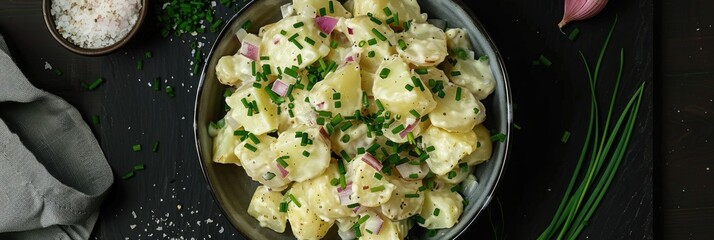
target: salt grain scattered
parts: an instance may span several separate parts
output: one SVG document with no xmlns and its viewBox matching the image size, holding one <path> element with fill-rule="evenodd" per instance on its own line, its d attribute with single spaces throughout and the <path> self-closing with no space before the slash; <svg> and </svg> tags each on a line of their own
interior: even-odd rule
<svg viewBox="0 0 714 240">
<path fill-rule="evenodd" d="M 52 66 L 47 62 L 45 61 L 44 69 L 45 68 L 47 70 L 52 70 Z"/>
</svg>

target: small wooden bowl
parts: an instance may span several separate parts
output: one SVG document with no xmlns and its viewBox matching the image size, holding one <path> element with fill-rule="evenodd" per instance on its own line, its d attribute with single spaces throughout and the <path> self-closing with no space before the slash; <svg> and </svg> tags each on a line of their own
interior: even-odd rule
<svg viewBox="0 0 714 240">
<path fill-rule="evenodd" d="M 127 43 L 138 31 L 148 12 L 149 4 L 148 0 L 141 0 L 142 6 L 136 22 L 130 31 L 122 39 L 111 45 L 106 47 L 93 49 L 87 48 L 83 48 L 74 44 L 63 37 L 57 30 L 54 19 L 51 13 L 52 4 L 52 0 L 43 0 L 43 14 L 46 26 L 53 37 L 58 43 L 68 50 L 77 54 L 88 56 L 99 56 L 108 54 L 118 49 Z"/>
</svg>

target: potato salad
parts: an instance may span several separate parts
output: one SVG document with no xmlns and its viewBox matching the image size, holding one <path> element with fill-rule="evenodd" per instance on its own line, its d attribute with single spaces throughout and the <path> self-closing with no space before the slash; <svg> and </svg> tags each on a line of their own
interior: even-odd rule
<svg viewBox="0 0 714 240">
<path fill-rule="evenodd" d="M 475 166 L 491 158 L 492 145 L 488 129 L 482 125 L 487 112 L 481 101 L 494 91 L 495 83 L 487 57 L 474 54 L 465 29 L 446 27 L 443 21 L 428 19 L 415 0 L 355 0 L 344 3 L 334 0 L 295 0 L 281 8 L 283 18 L 277 22 L 263 26 L 256 32 L 239 31 L 235 33 L 241 44 L 237 54 L 220 58 L 215 68 L 218 81 L 228 86 L 225 95 L 226 113 L 223 119 L 211 125 L 214 163 L 241 165 L 248 176 L 261 184 L 254 192 L 247 213 L 265 227 L 281 233 L 289 230 L 298 239 L 321 239 L 334 226 L 343 239 L 404 239 L 412 228 L 418 225 L 431 233 L 455 226 L 469 200 L 460 195 L 462 183 L 476 180 L 471 173 Z"/>
</svg>

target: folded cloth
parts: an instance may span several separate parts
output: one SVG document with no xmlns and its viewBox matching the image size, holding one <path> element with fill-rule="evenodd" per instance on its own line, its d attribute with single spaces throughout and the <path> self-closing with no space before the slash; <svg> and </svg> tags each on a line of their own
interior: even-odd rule
<svg viewBox="0 0 714 240">
<path fill-rule="evenodd" d="M 31 85 L 9 56 L 3 37 L 0 34 L 0 239 L 88 239 L 98 217 L 100 206 L 106 192 L 113 182 L 113 176 L 110 168 L 96 139 L 76 109 L 60 98 Z"/>
</svg>

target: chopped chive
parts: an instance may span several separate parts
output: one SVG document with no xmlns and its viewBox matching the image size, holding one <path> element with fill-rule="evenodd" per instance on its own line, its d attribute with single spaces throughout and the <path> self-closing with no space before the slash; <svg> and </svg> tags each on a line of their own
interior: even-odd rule
<svg viewBox="0 0 714 240">
<path fill-rule="evenodd" d="M 344 174 L 340 174 L 339 181 L 341 188 L 344 188 L 342 189 L 346 188 L 346 181 L 345 176 Z"/>
<path fill-rule="evenodd" d="M 580 32 L 580 29 L 576 27 L 577 28 L 575 28 L 569 33 L 568 38 L 569 40 L 574 41 L 578 36 Z"/>
<path fill-rule="evenodd" d="M 282 31 L 281 29 L 280 34 L 284 36 L 287 34 L 287 31 L 283 30 Z"/>
<path fill-rule="evenodd" d="M 458 58 L 463 59 L 465 60 L 467 57 L 466 51 L 460 48 L 454 50 Z"/>
<path fill-rule="evenodd" d="M 388 77 L 390 73 L 390 69 L 388 68 L 383 68 L 380 73 L 379 76 L 383 79 L 387 78 Z"/>
<path fill-rule="evenodd" d="M 222 24 L 223 20 L 219 19 L 215 21 L 210 25 L 209 31 L 210 30 L 211 32 L 215 32 L 217 31 L 219 26 Z"/>
<path fill-rule="evenodd" d="M 256 67 L 256 63 L 255 61 L 251 61 L 251 64 L 252 76 L 255 76 L 257 72 Z"/>
<path fill-rule="evenodd" d="M 301 204 L 296 198 L 293 194 L 289 194 L 289 197 L 292 202 L 299 208 L 302 206 Z"/>
<path fill-rule="evenodd" d="M 414 132 L 408 132 L 407 135 L 408 142 L 413 145 L 415 145 L 415 139 L 413 133 Z"/>
<path fill-rule="evenodd" d="M 337 92 L 334 92 L 332 95 L 333 100 L 337 100 L 341 99 L 341 93 Z"/>
<path fill-rule="evenodd" d="M 459 71 L 452 71 L 451 74 L 451 76 L 455 76 L 454 77 L 462 75 L 461 74 L 461 72 Z"/>
<path fill-rule="evenodd" d="M 386 16 L 388 16 L 392 15 L 392 13 L 389 7 L 385 7 L 383 10 Z"/>
<path fill-rule="evenodd" d="M 411 173 L 408 177 L 411 179 L 417 179 L 419 177 L 418 174 L 414 173 L 412 175 Z"/>
<path fill-rule="evenodd" d="M 468 170 L 468 164 L 464 163 L 460 163 L 459 165 L 460 171 L 464 173 L 468 172 L 469 168 Z"/>
<path fill-rule="evenodd" d="M 460 101 L 461 99 L 462 92 L 462 88 L 461 87 L 457 87 L 455 98 L 456 101 Z"/>
<path fill-rule="evenodd" d="M 298 73 L 294 70 L 292 68 L 288 68 L 286 67 L 284 71 L 284 73 L 291 77 L 296 78 L 298 77 Z"/>
<path fill-rule="evenodd" d="M 548 67 L 552 65 L 552 62 L 547 58 L 543 55 L 540 55 L 538 61 L 545 66 Z"/>
<path fill-rule="evenodd" d="M 439 216 L 440 212 L 440 209 L 439 208 L 435 208 L 433 212 L 434 217 L 435 216 Z"/>
<path fill-rule="evenodd" d="M 452 188 L 451 186 L 451 190 L 450 188 L 451 192 L 456 192 L 460 190 L 460 185 L 456 184 L 458 185 L 454 185 Z"/>
<path fill-rule="evenodd" d="M 352 123 L 351 122 L 347 122 L 341 126 L 340 129 L 341 130 L 344 132 L 345 131 L 351 127 L 352 125 Z"/>
<path fill-rule="evenodd" d="M 368 45 L 372 46 L 373 45 L 377 44 L 377 40 L 373 38 L 368 40 L 367 41 Z"/>
<path fill-rule="evenodd" d="M 157 152 L 159 147 L 159 143 L 160 145 L 159 141 L 157 141 L 153 144 L 152 148 L 152 152 Z"/>
<path fill-rule="evenodd" d="M 418 194 L 405 194 L 405 198 L 417 198 L 421 195 Z"/>
<path fill-rule="evenodd" d="M 417 118 L 421 117 L 420 116 L 420 115 L 415 109 L 411 109 L 409 112 L 410 114 Z"/>
<path fill-rule="evenodd" d="M 385 186 L 384 185 L 380 185 L 380 186 L 370 188 L 370 191 L 373 192 L 377 192 L 385 190 Z"/>
<path fill-rule="evenodd" d="M 275 174 L 269 171 L 262 175 L 262 176 L 264 180 L 268 180 L 268 181 L 272 179 L 276 176 Z"/>
<path fill-rule="evenodd" d="M 497 133 L 499 134 L 496 134 L 492 136 L 491 137 L 492 142 L 501 142 L 505 141 L 506 137 L 506 135 L 502 133 Z"/>
<path fill-rule="evenodd" d="M 298 65 L 301 65 L 303 61 L 302 56 L 301 54 L 298 54 L 297 59 Z"/>
<path fill-rule="evenodd" d="M 407 47 L 407 46 L 404 40 L 403 39 L 399 39 L 398 42 L 399 47 L 401 50 L 405 50 Z"/>
<path fill-rule="evenodd" d="M 521 130 L 523 128 L 521 126 L 515 123 L 513 123 L 513 127 L 518 130 Z"/>
<path fill-rule="evenodd" d="M 378 38 L 383 41 L 386 41 L 387 40 L 385 36 L 379 31 L 375 28 L 371 28 L 373 29 L 371 30 L 374 35 Z"/>
<path fill-rule="evenodd" d="M 320 8 L 319 10 L 320 16 L 325 16 L 326 14 L 326 9 L 324 8 Z"/>
<path fill-rule="evenodd" d="M 260 58 L 259 59 L 263 61 L 267 61 L 270 60 L 269 56 L 260 56 Z"/>
<path fill-rule="evenodd" d="M 134 172 L 132 171 L 129 172 L 122 176 L 122 180 L 126 180 L 133 177 L 134 176 Z"/>
<path fill-rule="evenodd" d="M 415 71 L 416 73 L 421 75 L 429 73 L 427 72 L 429 71 L 425 68 L 419 68 L 415 69 Z"/>
<path fill-rule="evenodd" d="M 405 128 L 403 124 L 400 124 L 400 125 L 391 130 L 391 131 L 393 134 L 397 134 L 403 130 L 405 129 Z"/>
<path fill-rule="evenodd" d="M 335 178 L 332 178 L 330 182 L 331 186 L 337 186 L 339 183 L 339 179 Z"/>
<path fill-rule="evenodd" d="M 250 133 L 246 135 L 248 136 L 248 137 L 253 143 L 257 144 L 260 144 L 261 143 L 260 141 L 254 134 Z"/>
<path fill-rule="evenodd" d="M 305 149 L 302 153 L 303 156 L 305 157 L 309 157 L 310 155 L 311 154 L 307 151 Z"/>
<path fill-rule="evenodd" d="M 283 159 L 287 159 L 286 158 L 285 156 L 281 157 L 280 157 L 276 159 L 276 160 L 280 166 L 282 166 L 284 168 L 288 167 L 288 163 Z"/>
<path fill-rule="evenodd" d="M 304 23 L 302 22 L 298 22 L 294 24 L 293 25 L 294 28 L 298 28 L 304 26 Z"/>
<path fill-rule="evenodd" d="M 364 108 L 367 108 L 369 105 L 368 97 L 366 92 L 364 91 L 363 90 L 362 99 L 362 104 Z"/>
<path fill-rule="evenodd" d="M 343 121 L 344 118 L 339 113 L 329 122 L 334 126 L 335 126 Z"/>
<path fill-rule="evenodd" d="M 288 203 L 284 202 L 281 202 L 279 206 L 279 212 L 287 212 Z"/>
<path fill-rule="evenodd" d="M 450 171 L 447 176 L 448 179 L 452 179 L 457 176 L 457 173 L 454 171 Z"/>
<path fill-rule="evenodd" d="M 435 237 L 437 235 L 437 231 L 439 230 L 436 229 L 428 229 L 427 232 L 427 236 L 430 237 Z M 435 214 L 435 216 L 438 216 L 438 214 Z"/>
<path fill-rule="evenodd" d="M 474 113 L 475 114 L 479 114 L 480 110 L 479 108 L 475 108 L 473 109 Z"/>
<path fill-rule="evenodd" d="M 406 90 L 411 91 L 412 91 L 414 87 L 408 84 L 406 84 L 405 87 Z"/>
<path fill-rule="evenodd" d="M 135 152 L 141 151 L 142 148 L 140 144 L 136 144 L 132 146 L 132 150 Z"/>
<path fill-rule="evenodd" d="M 303 47 L 297 40 L 293 39 L 291 40 L 290 40 L 298 49 L 302 50 L 303 48 Z"/>
<path fill-rule="evenodd" d="M 100 77 L 95 80 L 90 84 L 86 87 L 89 90 L 93 90 L 103 83 L 104 81 L 104 79 Z"/>
<path fill-rule="evenodd" d="M 350 136 L 349 134 L 345 134 L 342 138 L 341 136 L 341 141 L 344 143 L 348 143 L 350 140 Z"/>
<path fill-rule="evenodd" d="M 152 58 L 152 52 L 150 51 L 145 51 L 144 55 L 146 59 Z"/>
<path fill-rule="evenodd" d="M 253 152 L 256 152 L 257 150 L 257 148 L 256 147 L 251 145 L 247 143 L 243 146 L 247 149 Z"/>
<path fill-rule="evenodd" d="M 347 205 L 348 208 L 355 208 L 359 206 L 359 203 L 355 203 Z"/>
<path fill-rule="evenodd" d="M 358 44 L 359 47 L 363 47 L 366 43 L 366 41 L 362 40 L 358 43 Z"/>
<path fill-rule="evenodd" d="M 319 117 L 321 118 L 318 118 L 316 119 L 316 123 L 319 125 L 324 125 L 325 121 L 325 118 Z"/>
<path fill-rule="evenodd" d="M 487 61 L 489 59 L 488 55 L 483 55 L 479 57 L 479 61 Z"/>
<path fill-rule="evenodd" d="M 374 173 L 374 178 L 379 179 L 377 180 L 381 180 L 383 177 L 382 175 L 377 172 Z"/>
<path fill-rule="evenodd" d="M 375 56 L 375 51 L 369 51 L 368 53 L 368 57 L 372 58 L 373 57 Z"/>
<path fill-rule="evenodd" d="M 252 85 L 252 87 L 257 88 L 262 88 L 262 85 L 258 82 L 254 82 Z"/>
<path fill-rule="evenodd" d="M 330 13 L 334 13 L 334 10 L 333 1 L 329 1 L 328 4 L 329 11 Z"/>
<path fill-rule="evenodd" d="M 379 113 L 380 112 L 384 111 L 384 108 L 380 100 L 379 99 L 375 99 L 375 104 L 377 105 L 378 109 Z"/>
<path fill-rule="evenodd" d="M 435 150 L 435 147 L 434 146 L 430 146 L 426 148 L 427 153 L 428 152 L 431 152 Z"/>
<path fill-rule="evenodd" d="M 375 143 L 374 144 L 370 146 L 367 150 L 367 152 L 372 153 L 374 153 L 380 146 L 379 144 Z"/>
<path fill-rule="evenodd" d="M 98 115 L 94 115 L 93 117 L 92 115 L 92 123 L 96 125 L 100 123 L 100 117 Z"/>
<path fill-rule="evenodd" d="M 368 14 L 369 17 L 371 21 L 378 25 L 380 25 L 383 23 L 380 20 L 372 16 L 371 12 L 370 14 Z"/>
<path fill-rule="evenodd" d="M 418 223 L 423 224 L 424 224 L 426 220 L 422 217 L 419 215 L 418 214 L 415 218 Z"/>
<path fill-rule="evenodd" d="M 564 131 L 562 136 L 561 138 L 561 142 L 566 143 L 567 143 L 570 137 L 570 132 L 568 131 Z"/>
<path fill-rule="evenodd" d="M 145 165 L 143 164 L 137 164 L 133 166 L 133 169 L 136 171 L 144 170 L 145 169 Z"/>
<path fill-rule="evenodd" d="M 251 20 L 247 20 L 243 23 L 242 28 L 243 29 L 247 31 L 251 28 L 252 24 Z"/>
<path fill-rule="evenodd" d="M 304 40 L 306 42 L 309 44 L 314 46 L 316 42 L 312 39 L 308 37 L 305 37 Z"/>
</svg>

